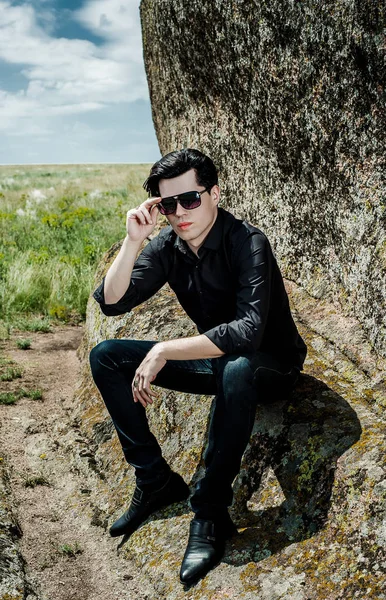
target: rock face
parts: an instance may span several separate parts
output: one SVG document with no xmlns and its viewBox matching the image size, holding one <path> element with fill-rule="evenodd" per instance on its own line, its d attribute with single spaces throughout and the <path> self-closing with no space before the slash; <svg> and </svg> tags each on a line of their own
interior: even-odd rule
<svg viewBox="0 0 386 600">
<path fill-rule="evenodd" d="M 385 116 L 384 87 L 386 76 L 384 48 L 385 3 L 380 0 L 330 0 L 326 2 L 281 0 L 264 1 L 228 0 L 141 0 L 141 13 L 145 62 L 151 99 L 154 125 L 162 155 L 186 145 L 197 148 L 211 156 L 219 168 L 223 204 L 238 216 L 263 229 L 270 239 L 283 274 L 316 297 L 339 303 L 347 316 L 355 316 L 363 326 L 366 336 L 380 355 L 386 357 L 386 293 Z"/>
<path fill-rule="evenodd" d="M 385 381 L 386 365 L 364 341 L 363 329 L 355 319 L 342 317 L 329 302 L 314 299 L 294 283 L 285 281 L 293 313 L 302 336 L 308 347 L 305 369 L 289 402 L 278 399 L 270 405 L 259 405 L 252 437 L 244 455 L 240 473 L 234 483 L 235 496 L 231 511 L 240 533 L 229 542 L 223 562 L 187 595 L 178 581 L 178 571 L 185 547 L 191 514 L 187 503 L 171 507 L 155 515 L 121 547 L 122 555 L 134 560 L 143 573 L 144 580 L 150 580 L 157 590 L 157 598 L 203 600 L 207 598 L 254 599 L 334 600 L 359 597 L 386 599 L 384 584 L 386 576 L 386 540 L 384 526 L 386 503 L 384 409 L 386 405 Z M 74 404 L 74 417 L 89 439 L 93 454 L 89 464 L 104 482 L 98 510 L 99 520 L 111 524 L 127 505 L 135 485 L 132 468 L 125 463 L 119 442 L 104 404 L 92 381 L 87 355 L 94 345 L 106 338 L 169 339 L 198 334 L 176 301 L 173 293 L 167 285 L 152 298 L 122 317 L 105 317 L 92 297 L 89 301 L 85 336 L 78 352 L 83 364 L 83 375 Z M 212 398 L 156 388 L 160 396 L 148 411 L 151 427 L 161 444 L 165 458 L 193 486 L 202 471 L 202 457 Z M 107 254 L 96 275 L 95 286 L 99 283 L 119 247 L 117 243 Z"/>
<path fill-rule="evenodd" d="M 181 146 L 197 147 L 212 156 L 220 169 L 222 200 L 228 210 L 266 231 L 285 277 L 293 315 L 308 349 L 304 370 L 291 399 L 258 406 L 253 433 L 234 484 L 235 499 L 230 511 L 240 531 L 229 543 L 222 563 L 186 595 L 177 578 L 187 539 L 190 515 L 188 503 L 158 512 L 120 548 L 124 556 L 134 559 L 161 599 L 332 600 L 359 598 L 385 600 L 386 561 L 385 396 L 386 346 L 384 321 L 386 252 L 382 174 L 383 142 L 381 31 L 384 15 L 381 2 L 256 2 L 221 0 L 142 0 L 141 9 L 145 58 L 155 126 L 162 155 Z M 74 405 L 74 415 L 90 439 L 94 453 L 90 465 L 107 484 L 108 495 L 101 498 L 100 517 L 113 522 L 127 505 L 134 486 L 133 469 L 126 464 L 112 423 L 90 375 L 88 355 L 94 344 L 112 337 L 160 340 L 196 335 L 196 330 L 167 286 L 127 316 L 105 317 L 92 297 L 88 304 L 86 334 L 79 351 L 85 370 Z M 202 457 L 212 398 L 159 389 L 159 398 L 148 411 L 150 425 L 161 444 L 165 458 L 193 486 L 202 471 Z M 120 244 L 110 250 L 96 275 L 95 286 L 99 284 Z"/>
</svg>

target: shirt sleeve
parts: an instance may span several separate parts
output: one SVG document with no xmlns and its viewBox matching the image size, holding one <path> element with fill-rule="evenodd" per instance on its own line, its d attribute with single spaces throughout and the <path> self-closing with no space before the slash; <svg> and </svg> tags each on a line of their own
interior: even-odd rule
<svg viewBox="0 0 386 600">
<path fill-rule="evenodd" d="M 103 313 L 108 316 L 115 316 L 130 312 L 133 308 L 147 300 L 157 292 L 167 282 L 167 276 L 164 262 L 161 259 L 161 247 L 162 243 L 159 234 L 149 242 L 138 256 L 133 267 L 130 284 L 123 296 L 115 304 L 105 304 L 104 292 L 105 276 L 93 295 L 94 299 L 98 302 Z"/>
<path fill-rule="evenodd" d="M 270 302 L 272 267 L 272 253 L 268 239 L 260 233 L 256 232 L 250 234 L 243 244 L 236 259 L 237 276 L 236 309 L 235 319 L 228 323 L 222 323 L 203 333 L 226 354 L 249 352 L 257 351 L 261 344 L 268 315 Z"/>
</svg>

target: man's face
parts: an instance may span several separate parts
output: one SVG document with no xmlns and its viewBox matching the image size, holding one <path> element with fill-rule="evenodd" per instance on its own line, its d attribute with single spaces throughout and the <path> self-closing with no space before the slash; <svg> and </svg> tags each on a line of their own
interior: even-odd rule
<svg viewBox="0 0 386 600">
<path fill-rule="evenodd" d="M 189 210 L 185 209 L 177 202 L 176 212 L 170 215 L 165 215 L 176 234 L 187 242 L 192 249 L 197 250 L 203 242 L 216 219 L 218 210 L 217 206 L 219 201 L 220 195 L 219 185 L 216 185 L 211 188 L 210 192 L 206 191 L 201 196 L 201 205 L 194 209 Z M 201 191 L 205 189 L 203 185 L 197 184 L 195 170 L 192 169 L 181 175 L 170 179 L 161 179 L 159 182 L 159 191 L 162 198 L 171 196 L 194 190 Z M 190 225 L 184 228 L 179 226 L 183 223 L 190 223 Z"/>
</svg>

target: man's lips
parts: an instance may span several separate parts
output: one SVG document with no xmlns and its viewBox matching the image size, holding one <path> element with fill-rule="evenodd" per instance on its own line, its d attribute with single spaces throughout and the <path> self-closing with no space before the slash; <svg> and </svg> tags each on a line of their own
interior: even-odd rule
<svg viewBox="0 0 386 600">
<path fill-rule="evenodd" d="M 183 229 L 186 228 L 192 224 L 191 222 L 185 222 L 178 224 L 178 227 L 183 228 Z"/>
</svg>

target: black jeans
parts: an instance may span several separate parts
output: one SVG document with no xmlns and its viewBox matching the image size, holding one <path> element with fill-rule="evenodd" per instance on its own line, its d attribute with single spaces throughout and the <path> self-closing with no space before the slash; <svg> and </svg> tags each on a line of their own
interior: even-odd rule
<svg viewBox="0 0 386 600">
<path fill-rule="evenodd" d="M 185 360 L 169 360 L 151 384 L 182 392 L 215 395 L 207 447 L 204 455 L 205 473 L 197 485 L 190 502 L 193 510 L 198 518 L 209 518 L 223 514 L 233 500 L 232 483 L 240 468 L 242 456 L 250 438 L 254 422 L 257 402 L 272 402 L 289 396 L 299 376 L 299 369 L 284 366 L 275 358 L 263 352 L 227 355 L 211 359 Z M 127 462 L 134 467 L 138 487 L 149 488 L 163 482 L 171 470 L 162 455 L 161 449 L 154 435 L 150 432 L 145 409 L 140 402 L 133 402 L 131 386 L 135 371 L 156 341 L 142 341 L 131 339 L 113 339 L 100 342 L 90 352 L 90 363 L 93 377 L 112 419 Z"/>
</svg>

